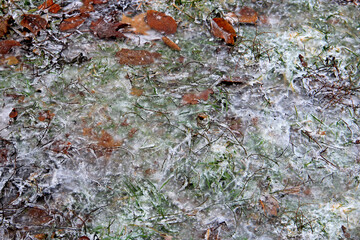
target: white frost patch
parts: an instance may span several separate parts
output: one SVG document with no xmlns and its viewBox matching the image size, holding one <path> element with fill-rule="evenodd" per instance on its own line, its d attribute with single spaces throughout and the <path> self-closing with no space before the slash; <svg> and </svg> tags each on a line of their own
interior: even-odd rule
<svg viewBox="0 0 360 240">
<path fill-rule="evenodd" d="M 6 106 L 0 109 L 0 137 L 4 138 L 8 137 L 9 132 L 5 129 L 8 125 L 10 119 L 9 116 L 10 112 L 11 112 L 13 108 L 14 107 Z"/>
</svg>

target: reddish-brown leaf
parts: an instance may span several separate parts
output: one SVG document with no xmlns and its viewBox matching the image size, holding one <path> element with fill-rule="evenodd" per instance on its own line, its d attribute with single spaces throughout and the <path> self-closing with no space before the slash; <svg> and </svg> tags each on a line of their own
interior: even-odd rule
<svg viewBox="0 0 360 240">
<path fill-rule="evenodd" d="M 63 22 L 59 25 L 59 29 L 62 31 L 66 31 L 77 27 L 81 25 L 85 20 L 86 15 L 76 15 L 78 16 L 71 17 L 63 20 Z"/>
<path fill-rule="evenodd" d="M 86 236 L 82 236 L 77 239 L 79 240 L 89 240 L 91 239 Z"/>
<path fill-rule="evenodd" d="M 173 34 L 176 32 L 177 28 L 177 24 L 175 20 L 172 17 L 165 14 L 164 13 L 152 10 L 148 10 L 147 13 L 147 22 L 149 26 L 153 29 L 158 31 L 163 32 L 166 34 Z"/>
<path fill-rule="evenodd" d="M 162 39 L 164 43 L 172 49 L 178 51 L 182 50 L 181 49 L 178 45 L 171 40 L 165 36 L 163 36 Z"/>
<path fill-rule="evenodd" d="M 17 46 L 21 46 L 21 45 L 18 41 L 12 40 L 2 40 L 4 41 L 0 41 L 0 54 L 6 54 L 10 51 L 12 47 Z"/>
<path fill-rule="evenodd" d="M 47 234 L 41 233 L 39 234 L 34 235 L 35 238 L 39 240 L 43 240 L 47 238 Z"/>
<path fill-rule="evenodd" d="M 18 115 L 18 113 L 16 109 L 14 108 L 13 108 L 9 115 L 10 118 L 16 118 Z"/>
<path fill-rule="evenodd" d="M 55 115 L 55 114 L 48 110 L 44 111 L 39 113 L 39 118 L 38 116 L 39 121 L 52 120 L 52 119 Z"/>
<path fill-rule="evenodd" d="M 29 30 L 35 35 L 37 35 L 40 30 L 45 29 L 47 25 L 47 21 L 39 16 L 39 15 L 28 14 L 24 14 L 22 17 L 22 21 L 20 23 L 21 25 Z"/>
<path fill-rule="evenodd" d="M 222 38 L 227 44 L 234 45 L 236 36 L 236 33 L 234 29 L 231 24 L 224 19 L 222 18 L 213 18 L 211 22 L 211 30 L 212 34 L 216 37 Z"/>
<path fill-rule="evenodd" d="M 0 38 L 4 36 L 8 31 L 9 25 L 9 18 L 5 18 L 0 16 Z"/>
<path fill-rule="evenodd" d="M 37 8 L 40 10 L 42 10 L 49 9 L 47 10 L 51 13 L 56 13 L 62 8 L 59 5 L 54 3 L 53 0 L 47 0 Z"/>
<path fill-rule="evenodd" d="M 83 6 L 81 6 L 80 11 L 82 13 L 90 12 L 94 11 L 93 2 L 93 0 L 83 0 Z"/>
<path fill-rule="evenodd" d="M 238 15 L 239 15 L 239 22 L 242 23 L 252 24 L 256 24 L 257 19 L 258 21 L 258 16 L 257 12 L 253 9 L 245 6 L 240 11 Z"/>
<path fill-rule="evenodd" d="M 155 59 L 160 58 L 162 54 L 155 52 L 151 52 L 144 50 L 139 50 L 123 49 L 116 53 L 116 57 L 120 58 L 119 59 L 119 63 L 121 64 L 130 65 L 147 65 L 153 63 L 154 63 Z"/>
<path fill-rule="evenodd" d="M 199 100 L 207 101 L 209 97 L 209 95 L 214 93 L 212 89 L 207 89 L 199 93 L 189 93 L 185 94 L 182 98 L 183 103 L 186 104 L 190 104 L 194 105 L 199 103 Z"/>
<path fill-rule="evenodd" d="M 124 28 L 128 26 L 128 24 L 120 22 L 115 22 L 117 23 L 111 22 L 106 22 L 101 18 L 96 21 L 93 21 L 91 24 L 90 29 L 94 34 L 95 35 L 100 38 L 125 38 L 125 35 L 119 31 L 118 30 L 122 28 Z"/>
</svg>

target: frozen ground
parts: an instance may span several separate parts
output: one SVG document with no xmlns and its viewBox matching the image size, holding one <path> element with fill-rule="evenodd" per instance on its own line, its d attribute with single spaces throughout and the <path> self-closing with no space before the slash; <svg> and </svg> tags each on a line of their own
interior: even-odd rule
<svg viewBox="0 0 360 240">
<path fill-rule="evenodd" d="M 149 9 L 165 12 L 178 22 L 177 32 L 170 37 L 183 49 L 179 52 L 170 49 L 160 40 L 162 35 L 153 31 L 147 36 L 128 34 L 127 40 L 103 40 L 95 37 L 88 31 L 89 21 L 72 34 L 57 31 L 61 15 L 30 44 L 14 50 L 21 62 L 17 65 L 2 65 L 0 75 L 1 106 L 0 113 L 0 239 L 88 239 L 150 239 L 360 239 L 360 196 L 359 188 L 360 156 L 359 115 L 360 39 L 359 6 L 349 1 L 209 1 L 110 1 L 106 4 L 97 6 L 90 17 L 94 19 L 110 11 L 145 12 Z M 248 5 L 267 18 L 267 22 L 256 25 L 234 24 L 238 37 L 234 46 L 227 45 L 210 33 L 210 19 L 238 10 Z M 128 66 L 119 64 L 114 54 L 122 48 L 139 49 L 162 53 L 162 59 L 148 66 Z M 3 13 L 12 14 L 16 23 L 24 11 L 33 11 L 41 2 L 25 1 L 15 6 L 10 4 Z M 184 103 L 183 96 L 189 93 L 199 93 L 212 88 L 209 98 L 193 105 Z M 66 10 L 81 1 L 59 1 Z M 14 107 L 18 113 L 17 119 L 8 117 Z M 20 38 L 15 27 L 11 34 Z M 237 81 L 232 84 L 223 80 Z"/>
</svg>

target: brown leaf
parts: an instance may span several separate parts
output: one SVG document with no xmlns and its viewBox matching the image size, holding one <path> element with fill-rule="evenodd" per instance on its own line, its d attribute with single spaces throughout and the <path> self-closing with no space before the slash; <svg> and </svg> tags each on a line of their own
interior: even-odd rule
<svg viewBox="0 0 360 240">
<path fill-rule="evenodd" d="M 186 104 L 190 104 L 194 105 L 199 103 L 199 100 L 207 101 L 209 97 L 209 95 L 214 93 L 212 89 L 207 89 L 199 93 L 189 93 L 185 94 L 182 98 L 183 103 Z"/>
<path fill-rule="evenodd" d="M 59 25 L 59 29 L 62 31 L 66 31 L 77 27 L 81 25 L 85 20 L 86 15 L 76 15 L 78 16 L 71 17 L 63 20 L 63 22 Z"/>
<path fill-rule="evenodd" d="M 9 115 L 10 118 L 17 118 L 18 114 L 17 110 L 14 108 L 13 108 Z"/>
<path fill-rule="evenodd" d="M 154 63 L 155 59 L 160 58 L 161 56 L 162 55 L 156 52 L 151 52 L 144 50 L 139 50 L 123 49 L 116 53 L 116 57 L 120 58 L 119 59 L 119 63 L 121 64 L 128 65 L 147 65 L 153 63 Z"/>
<path fill-rule="evenodd" d="M 114 140 L 114 139 L 109 133 L 104 130 L 102 130 L 100 136 L 96 136 L 98 142 L 98 146 L 104 147 L 107 148 L 119 147 L 120 146 L 124 143 L 123 142 L 122 140 L 118 141 L 119 140 Z"/>
<path fill-rule="evenodd" d="M 46 9 L 51 13 L 56 13 L 62 8 L 59 5 L 54 3 L 53 0 L 47 0 L 37 8 L 40 10 L 44 10 Z"/>
<path fill-rule="evenodd" d="M 124 34 L 118 31 L 121 28 L 128 26 L 128 24 L 120 22 L 115 23 L 111 22 L 106 22 L 101 18 L 96 21 L 93 21 L 90 26 L 90 29 L 94 34 L 95 35 L 100 38 L 125 38 Z"/>
<path fill-rule="evenodd" d="M 228 44 L 234 45 L 236 36 L 236 33 L 234 29 L 231 24 L 224 19 L 222 18 L 213 18 L 211 22 L 211 30 L 212 34 L 216 37 L 222 38 Z"/>
<path fill-rule="evenodd" d="M 258 16 L 257 12 L 253 9 L 245 6 L 240 11 L 238 15 L 239 15 L 239 22 L 242 23 L 252 24 L 256 24 L 257 19 L 258 21 Z"/>
<path fill-rule="evenodd" d="M 131 131 L 128 132 L 128 138 L 133 138 L 135 134 L 138 130 L 137 128 L 133 128 L 129 130 Z"/>
<path fill-rule="evenodd" d="M 147 13 L 147 22 L 149 26 L 153 29 L 158 31 L 163 32 L 166 34 L 173 34 L 176 32 L 177 28 L 177 24 L 175 20 L 172 17 L 165 14 L 164 13 L 152 10 L 148 10 Z"/>
<path fill-rule="evenodd" d="M 131 90 L 131 93 L 129 94 L 140 97 L 143 93 L 145 91 L 143 90 L 138 88 L 134 88 L 134 86 Z"/>
<path fill-rule="evenodd" d="M 172 49 L 177 51 L 181 51 L 181 48 L 175 43 L 165 36 L 163 36 L 162 39 L 164 43 Z"/>
<path fill-rule="evenodd" d="M 5 18 L 0 16 L 0 38 L 4 36 L 8 31 L 9 25 L 9 18 Z"/>
<path fill-rule="evenodd" d="M 133 29 L 133 31 L 136 35 L 137 34 L 147 35 L 147 31 L 148 31 L 151 29 L 149 25 L 145 22 L 146 13 L 142 13 L 137 15 L 132 18 L 131 18 L 124 15 L 123 14 L 121 22 L 129 24 Z"/>
<path fill-rule="evenodd" d="M 89 240 L 91 239 L 86 236 L 82 236 L 77 239 L 79 240 Z"/>
<path fill-rule="evenodd" d="M 267 195 L 262 197 L 262 200 L 259 200 L 259 202 L 266 216 L 272 217 L 276 217 L 280 208 L 278 201 L 272 196 L 271 195 Z"/>
<path fill-rule="evenodd" d="M 4 41 L 0 41 L 0 54 L 6 54 L 10 51 L 12 47 L 17 46 L 21 46 L 21 45 L 18 41 L 12 40 L 2 40 Z"/>
<path fill-rule="evenodd" d="M 22 15 L 23 18 L 20 23 L 21 25 L 29 30 L 35 35 L 37 35 L 40 30 L 45 29 L 47 25 L 47 21 L 39 16 L 40 15 L 26 14 Z"/>
</svg>

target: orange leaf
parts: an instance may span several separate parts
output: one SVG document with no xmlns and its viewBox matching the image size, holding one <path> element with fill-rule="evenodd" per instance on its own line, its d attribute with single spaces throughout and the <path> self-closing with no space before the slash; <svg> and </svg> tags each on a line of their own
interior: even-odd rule
<svg viewBox="0 0 360 240">
<path fill-rule="evenodd" d="M 164 13 L 152 10 L 148 10 L 147 13 L 147 22 L 149 26 L 153 29 L 158 31 L 163 32 L 166 34 L 173 34 L 176 32 L 177 28 L 177 24 L 175 20 L 172 17 L 165 14 Z"/>
<path fill-rule="evenodd" d="M 258 21 L 258 16 L 257 12 L 253 9 L 245 6 L 245 7 L 242 8 L 239 13 L 239 22 L 241 23 L 256 24 L 257 19 Z"/>
<path fill-rule="evenodd" d="M 12 40 L 2 40 L 4 41 L 0 41 L 0 54 L 6 54 L 10 51 L 12 47 L 17 46 L 21 46 L 21 45 L 18 41 Z"/>
<path fill-rule="evenodd" d="M 7 61 L 7 65 L 15 65 L 19 63 L 19 60 L 14 56 L 10 56 L 6 58 L 5 61 Z"/>
<path fill-rule="evenodd" d="M 108 2 L 108 0 L 93 0 L 93 4 L 104 4 Z"/>
<path fill-rule="evenodd" d="M 62 31 L 66 31 L 77 27 L 81 25 L 85 20 L 86 19 L 82 16 L 84 15 L 76 15 L 78 16 L 71 17 L 63 20 L 63 22 L 59 25 L 59 29 Z"/>
<path fill-rule="evenodd" d="M 182 50 L 181 49 L 178 45 L 165 36 L 163 36 L 162 39 L 164 43 L 172 49 L 178 51 Z"/>
<path fill-rule="evenodd" d="M 41 29 L 45 29 L 47 25 L 47 21 L 39 16 L 40 15 L 25 14 L 21 16 L 24 17 L 20 23 L 21 25 L 29 30 L 36 36 Z"/>
<path fill-rule="evenodd" d="M 131 18 L 124 15 L 123 14 L 121 22 L 129 24 L 133 28 L 133 32 L 136 34 L 148 35 L 147 34 L 146 32 L 151 29 L 149 25 L 145 22 L 145 19 L 146 13 L 142 13 L 137 15 L 132 18 Z"/>
<path fill-rule="evenodd" d="M 224 19 L 222 18 L 213 18 L 211 22 L 211 30 L 212 34 L 216 37 L 222 38 L 227 44 L 234 45 L 235 40 L 236 36 L 236 33 L 234 29 L 231 24 Z"/>
<path fill-rule="evenodd" d="M 90 29 L 94 34 L 95 35 L 100 38 L 125 38 L 124 34 L 118 31 L 118 29 L 128 26 L 128 24 L 120 22 L 114 23 L 105 21 L 101 18 L 96 21 L 91 22 Z"/>
<path fill-rule="evenodd" d="M 278 201 L 272 196 L 271 195 L 267 195 L 262 197 L 262 200 L 259 200 L 259 202 L 266 216 L 272 217 L 276 217 L 280 208 Z"/>
<path fill-rule="evenodd" d="M 39 113 L 39 115 L 38 120 L 41 121 L 50 120 L 48 121 L 52 120 L 52 118 L 56 115 L 48 110 L 45 111 Z"/>
<path fill-rule="evenodd" d="M 123 49 L 116 53 L 116 57 L 120 58 L 119 59 L 119 63 L 121 64 L 130 65 L 147 65 L 153 63 L 154 63 L 155 59 L 160 58 L 161 56 L 162 55 L 156 52 L 151 52 L 144 50 L 139 50 Z"/>
<path fill-rule="evenodd" d="M 18 113 L 16 109 L 14 108 L 13 108 L 9 115 L 10 118 L 16 118 L 18 115 Z"/>
</svg>

